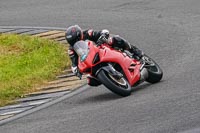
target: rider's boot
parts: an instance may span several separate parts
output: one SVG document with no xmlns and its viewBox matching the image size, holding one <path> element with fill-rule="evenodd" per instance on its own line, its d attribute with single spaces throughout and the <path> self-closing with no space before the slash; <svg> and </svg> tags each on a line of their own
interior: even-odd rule
<svg viewBox="0 0 200 133">
<path fill-rule="evenodd" d="M 144 54 L 143 51 L 134 46 L 131 46 L 131 49 L 129 50 L 132 54 L 133 52 L 133 57 L 139 60 L 143 57 Z"/>
<path fill-rule="evenodd" d="M 124 49 L 129 51 L 129 52 L 133 54 L 133 58 L 135 58 L 139 60 L 143 57 L 144 54 L 143 54 L 142 50 L 139 49 L 135 46 L 130 44 L 130 43 L 125 40 L 124 41 L 124 46 L 125 48 Z"/>
</svg>

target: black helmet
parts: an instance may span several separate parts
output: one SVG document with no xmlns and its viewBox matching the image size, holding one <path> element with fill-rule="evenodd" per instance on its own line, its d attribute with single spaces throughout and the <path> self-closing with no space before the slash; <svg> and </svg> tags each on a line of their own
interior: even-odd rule
<svg viewBox="0 0 200 133">
<path fill-rule="evenodd" d="M 72 46 L 78 41 L 82 39 L 82 30 L 78 25 L 75 25 L 68 27 L 65 34 L 65 37 L 69 44 Z"/>
</svg>

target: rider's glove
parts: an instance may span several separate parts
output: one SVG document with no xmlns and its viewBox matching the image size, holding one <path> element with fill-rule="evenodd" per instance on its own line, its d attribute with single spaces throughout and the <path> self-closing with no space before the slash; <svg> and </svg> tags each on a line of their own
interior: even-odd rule
<svg viewBox="0 0 200 133">
<path fill-rule="evenodd" d="M 78 69 L 77 66 L 73 67 L 72 65 L 71 69 L 74 75 L 75 75 L 81 79 L 82 77 L 82 75 Z"/>
<path fill-rule="evenodd" d="M 106 29 L 105 29 L 101 31 L 101 37 L 102 35 L 105 36 L 106 39 L 110 38 L 109 37 L 109 31 Z"/>
<path fill-rule="evenodd" d="M 101 35 L 97 41 L 97 44 L 98 46 L 104 43 L 108 43 L 108 39 L 104 36 L 106 35 Z"/>
<path fill-rule="evenodd" d="M 109 33 L 110 32 L 106 29 L 105 29 L 101 31 L 99 39 L 97 40 L 97 44 L 98 46 L 104 43 L 108 43 Z"/>
</svg>

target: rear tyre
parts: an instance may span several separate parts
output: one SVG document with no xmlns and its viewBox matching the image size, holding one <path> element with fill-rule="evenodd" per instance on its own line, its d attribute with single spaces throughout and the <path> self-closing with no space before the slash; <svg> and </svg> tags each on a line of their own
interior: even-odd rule
<svg viewBox="0 0 200 133">
<path fill-rule="evenodd" d="M 123 77 L 119 79 L 117 79 L 105 71 L 103 70 L 102 70 L 98 73 L 97 77 L 102 83 L 103 84 L 111 91 L 116 94 L 124 97 L 127 96 L 129 96 L 131 93 L 131 87 L 127 80 Z"/>
<path fill-rule="evenodd" d="M 163 72 L 159 65 L 152 59 L 146 55 L 144 55 L 145 61 L 147 64 L 145 67 L 147 69 L 148 73 L 148 78 L 145 80 L 150 83 L 155 83 L 159 82 L 162 78 L 163 76 Z"/>
</svg>

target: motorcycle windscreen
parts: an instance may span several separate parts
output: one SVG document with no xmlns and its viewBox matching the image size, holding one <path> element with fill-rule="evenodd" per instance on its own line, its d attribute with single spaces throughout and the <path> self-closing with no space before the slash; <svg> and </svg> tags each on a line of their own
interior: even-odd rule
<svg viewBox="0 0 200 133">
<path fill-rule="evenodd" d="M 80 58 L 81 61 L 83 61 L 87 58 L 89 51 L 88 42 L 86 41 L 79 41 L 75 43 L 73 47 L 73 48 L 77 54 Z"/>
</svg>

